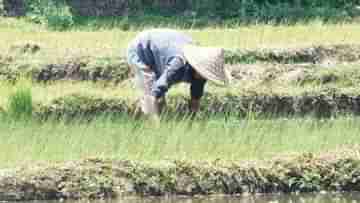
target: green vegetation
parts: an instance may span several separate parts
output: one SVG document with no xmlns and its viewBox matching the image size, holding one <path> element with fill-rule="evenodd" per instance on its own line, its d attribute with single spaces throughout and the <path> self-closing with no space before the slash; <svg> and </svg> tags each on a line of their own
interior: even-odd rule
<svg viewBox="0 0 360 203">
<path fill-rule="evenodd" d="M 46 26 L 52 29 L 59 30 L 63 30 L 68 28 L 74 24 L 73 16 L 68 5 L 67 5 L 65 1 L 42 0 L 32 0 L 30 1 L 26 1 L 27 11 L 27 18 L 33 22 L 41 24 Z"/>
<path fill-rule="evenodd" d="M 20 119 L 31 119 L 32 115 L 33 107 L 31 90 L 31 86 L 28 85 L 30 84 L 26 84 L 25 81 L 21 81 L 15 86 L 15 90 L 10 94 L 9 98 L 9 102 L 7 112 L 9 117 L 17 120 Z"/>
<path fill-rule="evenodd" d="M 66 160 L 98 155 L 105 157 L 125 158 L 143 160 L 180 159 L 197 160 L 207 158 L 213 160 L 218 158 L 226 160 L 260 159 L 281 153 L 296 152 L 316 152 L 333 148 L 342 144 L 356 143 L 355 136 L 358 132 L 356 117 L 349 116 L 359 113 L 358 102 L 360 73 L 358 68 L 360 32 L 356 23 L 334 24 L 324 24 L 319 21 L 306 25 L 283 26 L 256 25 L 230 29 L 222 27 L 199 30 L 183 30 L 205 45 L 223 46 L 227 49 L 226 62 L 234 77 L 234 82 L 231 88 L 225 89 L 209 86 L 202 105 L 202 111 L 193 122 L 170 112 L 186 112 L 188 89 L 181 85 L 171 90 L 169 97 L 169 115 L 164 117 L 164 124 L 155 131 L 145 122 L 131 117 L 135 106 L 137 96 L 131 85 L 130 72 L 124 60 L 126 46 L 139 30 L 133 30 L 125 32 L 115 28 L 104 30 L 92 31 L 81 28 L 63 32 L 52 31 L 41 26 L 29 23 L 21 19 L 7 19 L 0 22 L 1 38 L 0 74 L 3 81 L 0 87 L 0 107 L 15 118 L 19 115 L 32 115 L 33 118 L 25 120 L 3 118 L 1 126 L 4 138 L 2 149 L 6 149 L 0 160 L 8 165 L 14 165 L 23 161 L 46 160 Z M 19 89 L 14 92 L 16 81 L 22 75 L 32 80 L 31 92 Z M 316 119 L 314 116 L 331 118 L 325 121 Z M 19 146 L 26 146 L 19 150 L 13 150 Z"/>
<path fill-rule="evenodd" d="M 234 194 L 265 192 L 303 192 L 327 190 L 333 191 L 358 189 L 359 160 L 357 148 L 353 146 L 359 144 L 360 84 L 360 30 L 351 13 L 359 2 L 337 1 L 300 1 L 299 12 L 306 8 L 310 10 L 285 22 L 298 22 L 291 26 L 281 24 L 274 27 L 272 23 L 284 23 L 284 16 L 294 11 L 291 3 L 262 4 L 258 1 L 232 1 L 234 5 L 248 3 L 247 7 L 237 7 L 245 10 L 216 13 L 220 20 L 204 24 L 205 29 L 197 29 L 210 18 L 201 14 L 204 8 L 196 7 L 193 16 L 185 18 L 185 23 L 175 22 L 178 17 L 169 18 L 153 16 L 140 19 L 133 16 L 112 19 L 99 17 L 87 18 L 76 16 L 65 1 L 37 0 L 28 5 L 27 17 L 18 19 L 0 18 L 0 129 L 1 133 L 0 152 L 1 167 L 27 166 L 12 173 L 5 170 L 0 170 L 0 200 L 19 200 L 87 197 L 91 198 L 112 197 L 122 192 L 157 195 L 170 194 Z M 226 48 L 226 65 L 233 77 L 232 86 L 225 89 L 208 85 L 203 99 L 201 112 L 190 119 L 188 112 L 188 86 L 180 85 L 170 90 L 168 97 L 168 107 L 159 127 L 134 115 L 138 96 L 132 85 L 131 73 L 124 58 L 128 42 L 142 29 L 151 27 L 176 27 L 191 35 L 203 45 L 220 46 Z M 277 157 L 286 157 L 290 154 L 306 154 L 289 161 L 275 161 L 265 167 L 258 165 L 261 161 Z M 312 153 L 322 153 L 336 149 L 352 149 L 345 153 L 315 158 Z M 329 22 L 335 19 L 334 11 L 345 10 L 350 13 L 336 13 L 343 21 L 337 24 L 324 23 L 324 15 Z M 252 168 L 236 165 L 246 160 L 257 160 Z M 220 6 L 231 7 L 208 1 L 209 10 L 214 11 Z M 49 162 L 42 166 L 28 167 L 33 163 Z M 262 23 L 238 27 L 254 20 Z M 350 23 L 342 17 L 351 15 Z M 323 13 L 310 14 L 324 8 Z M 211 161 L 210 166 L 199 161 Z M 75 163 L 68 160 L 83 160 Z M 241 22 L 231 20 L 239 18 Z"/>
<path fill-rule="evenodd" d="M 316 192 L 325 191 L 334 192 L 357 191 L 359 182 L 358 178 L 359 170 L 358 147 L 347 150 L 342 150 L 320 155 L 308 153 L 298 156 L 290 156 L 259 162 L 250 162 L 246 164 L 239 164 L 235 162 L 223 162 L 219 160 L 211 162 L 203 161 L 195 162 L 179 160 L 175 161 L 164 161 L 153 163 L 147 163 L 135 161 L 97 158 L 90 158 L 79 161 L 70 161 L 52 164 L 45 163 L 29 166 L 18 167 L 16 171 L 3 170 L 4 177 L 0 177 L 1 187 L 0 199 L 7 201 L 68 199 L 86 199 L 122 197 L 128 195 L 150 195 L 154 196 L 169 195 L 185 195 L 189 196 L 198 195 L 244 195 L 264 193 Z"/>
<path fill-rule="evenodd" d="M 160 127 L 156 128 L 149 123 L 127 117 L 100 117 L 89 122 L 78 118 L 74 120 L 59 120 L 40 122 L 33 120 L 29 121 L 16 121 L 2 120 L 0 127 L 2 136 L 0 160 L 3 166 L 29 163 L 35 161 L 77 160 L 87 157 L 96 157 L 150 161 L 172 160 L 177 159 L 190 160 L 212 160 L 219 159 L 225 161 L 237 161 L 261 159 L 292 153 L 319 152 L 350 144 L 359 144 L 358 134 L 360 130 L 358 118 L 344 117 L 331 120 L 317 120 L 313 118 L 291 119 L 259 119 L 250 116 L 249 119 L 239 120 L 230 117 L 226 119 L 213 117 L 195 121 L 171 119 L 167 121 L 165 119 Z"/>
<path fill-rule="evenodd" d="M 205 160 L 241 161 L 247 159 L 263 159 L 289 153 L 320 152 L 350 144 L 358 144 L 359 118 L 344 114 L 357 113 L 360 73 L 358 69 L 358 43 L 360 34 L 356 23 L 328 25 L 318 21 L 308 25 L 281 26 L 257 25 L 232 29 L 218 28 L 207 28 L 203 30 L 183 30 L 205 45 L 215 45 L 227 48 L 227 67 L 232 70 L 235 81 L 233 88 L 223 89 L 209 86 L 203 102 L 202 112 L 193 120 L 174 114 L 164 116 L 162 125 L 156 129 L 149 123 L 131 117 L 137 95 L 131 86 L 129 71 L 123 58 L 126 45 L 138 31 L 133 30 L 124 32 L 115 28 L 90 32 L 80 28 L 65 32 L 52 31 L 38 25 L 30 24 L 22 19 L 7 19 L 0 22 L 1 54 L 0 61 L 2 82 L 0 88 L 0 106 L 3 110 L 0 126 L 2 134 L 0 161 L 6 167 L 38 161 L 64 161 L 96 156 L 105 158 L 126 159 L 155 162 L 166 159 Z M 186 113 L 188 88 L 180 86 L 171 91 L 169 99 L 170 114 L 174 109 Z M 31 78 L 33 83 L 30 87 L 14 81 L 21 76 Z M 313 112 L 325 115 L 328 119 L 312 118 Z M 297 113 L 295 117 L 289 117 L 288 112 Z M 213 112 L 224 112 L 230 114 L 226 116 Z M 274 113 L 274 117 L 268 117 L 267 113 Z"/>
<path fill-rule="evenodd" d="M 204 12 L 200 11 L 187 12 L 176 15 L 171 11 L 162 14 L 162 9 L 146 11 L 144 15 L 131 15 L 123 17 L 94 16 L 90 17 L 74 16 L 74 28 L 97 30 L 117 28 L 125 31 L 129 30 L 140 29 L 146 27 L 168 27 L 186 29 L 201 29 L 211 27 L 220 27 L 235 28 L 248 25 L 264 24 L 276 26 L 283 25 L 305 24 L 317 21 L 329 24 L 354 22 L 360 14 L 360 10 L 350 5 L 345 8 L 323 7 L 300 7 L 287 4 L 278 4 L 274 5 L 268 4 L 264 7 L 249 3 L 246 6 L 232 7 L 238 11 L 221 11 L 224 9 L 217 9 L 221 13 L 209 11 Z"/>
<path fill-rule="evenodd" d="M 197 28 L 222 25 L 233 27 L 235 26 L 261 23 L 270 24 L 291 24 L 316 20 L 324 22 L 347 22 L 354 21 L 360 15 L 360 11 L 357 7 L 360 3 L 358 0 L 345 1 L 326 1 L 322 0 L 314 1 L 304 0 L 300 1 L 258 0 L 246 0 L 218 1 L 212 0 L 190 1 L 176 1 L 171 3 L 163 1 L 130 1 L 129 5 L 125 5 L 126 9 L 119 7 L 116 15 L 108 8 L 96 4 L 90 5 L 92 13 L 87 13 L 75 6 L 77 2 L 46 0 L 38 0 L 32 1 L 26 0 L 25 3 L 27 19 L 37 23 L 43 24 L 52 29 L 61 30 L 82 26 L 89 26 L 96 29 L 101 28 L 112 28 L 116 27 L 125 30 L 141 27 L 145 25 L 159 26 L 172 25 L 183 28 Z M 96 14 L 96 17 L 88 17 Z M 117 17 L 107 17 L 109 16 L 119 16 Z"/>
<path fill-rule="evenodd" d="M 71 56 L 76 57 L 86 56 L 92 59 L 100 57 L 111 58 L 115 58 L 125 55 L 125 50 L 129 41 L 140 31 L 138 30 L 122 31 L 117 28 L 93 31 L 88 27 L 84 30 L 77 28 L 71 31 L 61 32 L 51 31 L 41 26 L 32 24 L 22 20 L 1 18 L 0 23 L 0 50 L 4 53 L 8 52 L 9 47 L 22 42 L 23 44 L 32 42 L 40 46 L 40 50 L 30 57 L 24 57 L 23 61 L 30 60 L 34 63 L 60 61 Z M 360 38 L 360 32 L 356 23 L 350 23 L 329 25 L 325 24 L 320 21 L 315 21 L 309 24 L 300 24 L 292 26 L 280 26 L 276 27 L 269 25 L 254 25 L 229 29 L 225 27 L 183 30 L 184 32 L 188 33 L 203 45 L 215 46 L 219 46 L 230 49 L 248 49 L 252 50 L 280 48 L 299 48 L 319 45 L 340 44 L 359 44 Z"/>
</svg>

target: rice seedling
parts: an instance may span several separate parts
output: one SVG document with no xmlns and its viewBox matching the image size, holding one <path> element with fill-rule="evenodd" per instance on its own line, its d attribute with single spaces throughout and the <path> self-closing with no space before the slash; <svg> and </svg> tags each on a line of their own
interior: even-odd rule
<svg viewBox="0 0 360 203">
<path fill-rule="evenodd" d="M 312 118 L 292 119 L 246 119 L 242 120 L 232 119 L 211 118 L 203 120 L 173 120 L 163 121 L 160 126 L 156 127 L 149 123 L 125 117 L 121 118 L 100 117 L 90 122 L 83 120 L 66 120 L 62 119 L 43 122 L 35 121 L 19 122 L 3 119 L 0 125 L 1 135 L 0 152 L 0 162 L 7 165 L 24 163 L 34 161 L 47 161 L 70 160 L 94 157 L 114 158 L 147 161 L 158 161 L 166 159 L 203 160 L 211 160 L 220 159 L 226 161 L 233 161 L 269 158 L 283 154 L 293 153 L 318 152 L 330 150 L 343 145 L 348 146 L 355 144 L 360 144 L 357 136 L 360 130 L 358 118 L 346 117 L 330 120 L 317 120 Z"/>
<path fill-rule="evenodd" d="M 26 81 L 20 81 L 14 88 L 13 92 L 10 94 L 8 103 L 8 107 L 7 112 L 9 117 L 15 119 L 30 119 L 32 116 L 33 106 L 31 88 L 30 84 Z"/>
</svg>

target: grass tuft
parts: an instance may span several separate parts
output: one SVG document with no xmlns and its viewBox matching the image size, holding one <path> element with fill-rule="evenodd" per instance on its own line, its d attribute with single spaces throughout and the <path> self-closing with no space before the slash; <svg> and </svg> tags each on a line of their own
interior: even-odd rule
<svg viewBox="0 0 360 203">
<path fill-rule="evenodd" d="M 17 120 L 18 119 L 30 119 L 32 115 L 33 107 L 31 88 L 31 84 L 28 81 L 22 80 L 15 86 L 14 91 L 10 94 L 8 104 L 8 115 L 12 118 Z"/>
</svg>

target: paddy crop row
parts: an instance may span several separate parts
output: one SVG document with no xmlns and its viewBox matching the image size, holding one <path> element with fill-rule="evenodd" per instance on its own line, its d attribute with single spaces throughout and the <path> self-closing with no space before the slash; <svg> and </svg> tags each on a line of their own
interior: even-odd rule
<svg viewBox="0 0 360 203">
<path fill-rule="evenodd" d="M 360 131 L 359 118 L 343 117 L 331 120 L 317 120 L 312 118 L 292 119 L 246 119 L 240 120 L 228 118 L 209 118 L 191 121 L 183 119 L 164 120 L 160 127 L 155 127 L 150 123 L 124 117 L 122 118 L 99 117 L 89 122 L 80 119 L 68 121 L 64 120 L 57 120 L 42 122 L 32 120 L 24 121 L 14 121 L 2 119 L 1 126 L 0 161 L 3 166 L 13 166 L 17 164 L 28 164 L 34 161 L 44 161 L 48 162 L 80 159 L 88 157 L 97 157 L 123 159 L 138 160 L 148 162 L 166 160 L 207 160 L 212 161 L 217 159 L 225 161 L 233 161 L 256 160 L 295 153 L 318 152 L 328 151 L 335 148 L 350 147 L 359 143 L 358 135 Z"/>
</svg>

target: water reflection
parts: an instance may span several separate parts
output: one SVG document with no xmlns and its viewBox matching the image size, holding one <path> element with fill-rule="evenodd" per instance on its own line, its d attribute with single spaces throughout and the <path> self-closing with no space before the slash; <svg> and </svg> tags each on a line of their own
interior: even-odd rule
<svg viewBox="0 0 360 203">
<path fill-rule="evenodd" d="M 121 198 L 114 200 L 106 200 L 84 201 L 66 201 L 60 203 L 356 203 L 360 201 L 360 193 L 342 193 L 340 194 L 325 194 L 287 195 L 262 195 L 242 197 L 223 197 L 219 196 L 215 197 L 197 197 L 193 198 L 185 197 L 145 197 L 147 198 L 131 197 Z M 37 201 L 32 203 L 59 203 L 61 202 L 53 201 Z M 29 203 L 31 202 L 22 202 L 25 203 Z"/>
</svg>

